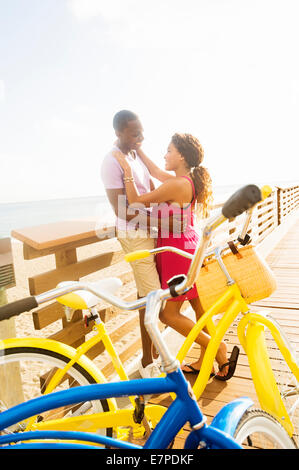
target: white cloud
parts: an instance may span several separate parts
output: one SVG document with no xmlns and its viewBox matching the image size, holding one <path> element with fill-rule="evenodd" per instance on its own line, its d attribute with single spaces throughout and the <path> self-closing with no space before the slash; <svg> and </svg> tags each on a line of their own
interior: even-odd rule
<svg viewBox="0 0 299 470">
<path fill-rule="evenodd" d="M 5 84 L 4 80 L 0 80 L 0 102 L 3 101 L 4 101 L 5 97 Z"/>
</svg>

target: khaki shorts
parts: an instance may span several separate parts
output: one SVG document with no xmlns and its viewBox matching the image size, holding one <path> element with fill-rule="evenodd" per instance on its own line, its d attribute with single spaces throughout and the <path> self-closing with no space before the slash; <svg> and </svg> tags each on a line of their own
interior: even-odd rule
<svg viewBox="0 0 299 470">
<path fill-rule="evenodd" d="M 160 281 L 155 262 L 154 255 L 150 255 L 149 257 L 134 261 L 130 263 L 132 268 L 138 293 L 140 297 L 144 297 L 150 292 L 161 288 Z M 120 231 L 117 234 L 117 238 L 121 245 L 124 252 L 127 253 L 139 250 L 155 249 L 155 238 L 150 238 L 147 233 L 139 230 L 140 231 L 128 231 L 124 232 Z"/>
</svg>

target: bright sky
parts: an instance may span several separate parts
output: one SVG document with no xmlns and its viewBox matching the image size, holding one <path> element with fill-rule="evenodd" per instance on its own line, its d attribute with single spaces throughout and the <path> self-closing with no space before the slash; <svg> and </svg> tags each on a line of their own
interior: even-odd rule
<svg viewBox="0 0 299 470">
<path fill-rule="evenodd" d="M 298 58 L 299 30 L 298 26 L 299 0 L 111 0 L 0 0 L 0 202 L 24 201 L 38 199 L 90 196 L 104 193 L 100 178 L 100 163 L 115 139 L 112 127 L 112 116 L 122 108 L 138 112 L 145 131 L 144 150 L 160 165 L 164 164 L 163 157 L 173 132 L 189 132 L 197 136 L 205 149 L 205 164 L 210 170 L 215 185 L 263 182 L 299 179 L 298 163 L 299 151 L 298 129 L 299 121 L 299 63 Z"/>
</svg>

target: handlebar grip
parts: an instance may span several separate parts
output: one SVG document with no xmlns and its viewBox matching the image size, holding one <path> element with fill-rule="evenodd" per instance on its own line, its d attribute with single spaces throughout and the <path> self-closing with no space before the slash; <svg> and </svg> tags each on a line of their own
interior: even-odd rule
<svg viewBox="0 0 299 470">
<path fill-rule="evenodd" d="M 262 195 L 261 191 L 259 187 L 255 185 L 247 185 L 235 192 L 225 203 L 222 208 L 222 215 L 228 219 L 236 217 L 252 207 L 257 203 L 262 200 Z"/>
<path fill-rule="evenodd" d="M 31 296 L 17 301 L 15 301 L 0 307 L 0 321 L 8 319 L 21 313 L 29 311 L 34 308 L 38 306 L 38 304 L 35 297 Z"/>
<path fill-rule="evenodd" d="M 125 261 L 129 262 L 136 261 L 134 260 L 145 258 L 151 255 L 151 252 L 148 250 L 136 250 L 136 251 L 129 253 L 125 255 Z"/>
</svg>

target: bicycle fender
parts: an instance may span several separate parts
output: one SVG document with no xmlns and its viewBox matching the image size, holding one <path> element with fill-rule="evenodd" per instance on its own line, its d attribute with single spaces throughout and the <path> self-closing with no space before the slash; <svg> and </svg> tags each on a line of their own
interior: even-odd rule
<svg viewBox="0 0 299 470">
<path fill-rule="evenodd" d="M 27 338 L 15 338 L 0 340 L 0 363 L 1 361 L 1 348 L 27 347 L 44 348 L 49 349 L 56 352 L 64 355 L 70 359 L 73 359 L 76 355 L 76 351 L 73 347 L 58 341 L 53 340 L 46 338 L 25 337 Z M 86 370 L 87 370 L 94 379 L 96 383 L 106 383 L 107 380 L 100 370 L 86 355 L 82 355 L 82 356 L 78 358 L 76 362 Z M 115 410 L 118 408 L 116 402 L 114 398 L 108 398 L 107 400 L 109 404 L 111 410 Z"/>
<path fill-rule="evenodd" d="M 240 420 L 247 409 L 253 405 L 253 401 L 247 397 L 242 397 L 237 399 L 236 399 L 224 406 L 216 415 L 212 421 L 211 426 L 220 430 L 232 436 L 233 436 L 237 426 Z"/>
<path fill-rule="evenodd" d="M 217 414 L 214 418 L 212 422 L 206 429 L 211 430 L 211 440 L 216 439 L 212 432 L 213 428 L 218 430 L 222 434 L 228 437 L 233 438 L 234 433 L 239 422 L 246 410 L 253 405 L 253 401 L 247 397 L 242 397 L 231 402 L 224 406 Z M 193 430 L 188 436 L 185 442 L 184 449 L 194 449 L 198 448 L 200 441 L 205 441 L 205 433 L 200 430 Z M 234 440 L 230 442 L 233 449 L 233 443 L 237 449 L 240 446 L 236 444 Z"/>
</svg>

